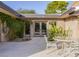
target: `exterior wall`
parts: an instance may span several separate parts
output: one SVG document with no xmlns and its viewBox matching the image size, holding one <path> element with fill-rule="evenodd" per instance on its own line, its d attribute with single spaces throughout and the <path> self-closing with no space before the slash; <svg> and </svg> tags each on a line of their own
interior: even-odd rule
<svg viewBox="0 0 79 59">
<path fill-rule="evenodd" d="M 9 40 L 7 36 L 9 28 L 8 30 L 8 27 L 6 26 L 6 22 L 2 23 L 0 19 L 0 40 L 1 42 L 5 42 Z M 4 32 L 3 30 L 4 28 Z"/>
<path fill-rule="evenodd" d="M 0 22 L 0 41 L 2 42 L 7 41 L 5 38 L 5 34 L 3 32 L 3 25 L 1 21 Z"/>
<path fill-rule="evenodd" d="M 46 27 L 50 28 L 51 27 L 50 23 L 52 22 L 56 22 L 56 25 L 61 27 L 64 28 L 65 27 L 65 23 L 64 20 L 60 19 L 61 20 L 55 20 L 57 19 L 53 20 L 49 20 L 48 22 L 48 26 Z"/>
<path fill-rule="evenodd" d="M 62 27 L 64 29 L 65 28 L 65 24 L 64 20 L 58 20 L 56 21 L 57 25 L 58 26 Z"/>
<path fill-rule="evenodd" d="M 78 19 L 79 18 L 73 17 L 70 18 L 62 19 L 57 20 L 59 19 L 49 20 L 51 19 L 46 20 L 40 19 L 42 20 L 39 20 L 35 19 L 37 20 L 32 20 L 32 22 L 30 28 L 30 34 L 32 38 L 34 35 L 35 30 L 33 29 L 35 29 L 34 24 L 36 22 L 46 22 L 47 24 L 47 33 L 48 33 L 48 29 L 51 27 L 50 22 L 55 21 L 56 21 L 57 26 L 59 26 L 64 27 L 62 28 L 66 30 L 70 30 L 69 33 L 69 38 L 72 39 L 76 39 L 74 40 L 79 39 L 79 35 L 78 37 L 79 33 L 79 29 L 78 24 L 79 26 Z M 49 34 L 47 34 L 47 35 L 48 35 Z"/>
<path fill-rule="evenodd" d="M 57 26 L 61 26 L 63 29 L 68 30 L 69 30 L 69 34 L 68 38 L 72 39 L 76 39 L 74 40 L 79 39 L 79 35 L 78 37 L 79 33 L 79 29 L 78 24 L 79 26 L 78 19 L 78 18 L 71 17 L 71 18 L 64 19 L 56 20 L 51 20 L 47 22 L 51 23 L 49 22 L 56 21 Z M 49 23 L 48 27 L 49 29 L 51 27 Z"/>
<path fill-rule="evenodd" d="M 48 20 L 47 25 L 47 29 L 50 29 L 51 27 L 50 23 L 52 22 L 56 22 L 56 26 L 61 27 L 64 29 L 65 27 L 65 23 L 63 19 L 58 19 L 60 20 L 57 19 L 53 19 L 55 20 Z M 48 31 L 47 32 L 48 34 Z"/>
<path fill-rule="evenodd" d="M 71 17 L 71 18 L 64 19 L 62 20 L 58 20 L 56 21 L 58 26 L 60 26 L 64 28 L 65 30 L 69 30 L 69 38 L 71 39 L 75 39 L 75 40 L 79 38 L 78 34 L 79 36 L 79 33 L 78 24 L 79 26 L 78 22 L 78 18 Z"/>
<path fill-rule="evenodd" d="M 0 40 L 1 42 L 1 37 L 2 27 L 1 23 L 2 24 L 0 19 Z"/>
<path fill-rule="evenodd" d="M 78 36 L 77 34 L 78 38 L 79 41 L 79 18 L 78 21 L 78 28 L 77 26 L 78 30 L 77 32 Z"/>
<path fill-rule="evenodd" d="M 69 38 L 74 39 L 76 39 L 74 40 L 78 39 L 78 30 L 79 32 L 78 27 L 78 19 L 76 18 L 68 18 L 70 19 L 66 19 L 65 22 L 65 27 L 66 31 L 68 28 L 70 31 L 70 35 L 71 37 Z"/>
</svg>

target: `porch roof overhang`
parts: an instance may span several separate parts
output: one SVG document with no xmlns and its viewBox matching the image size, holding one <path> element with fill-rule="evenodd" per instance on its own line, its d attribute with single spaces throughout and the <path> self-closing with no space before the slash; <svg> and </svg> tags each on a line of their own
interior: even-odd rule
<svg viewBox="0 0 79 59">
<path fill-rule="evenodd" d="M 5 14 L 7 14 L 13 17 L 18 18 L 22 18 L 23 20 L 24 16 L 16 12 L 16 11 L 9 7 L 7 5 L 0 1 L 0 12 L 1 12 Z"/>
<path fill-rule="evenodd" d="M 61 15 L 57 14 L 59 15 L 51 14 L 21 14 L 26 17 L 24 18 L 60 18 Z"/>
<path fill-rule="evenodd" d="M 74 13 L 75 8 L 76 7 L 73 7 L 71 8 L 62 14 L 20 14 L 24 16 L 25 16 L 26 20 L 28 18 L 56 18 L 56 19 L 60 18 L 61 19 L 74 16 L 78 16 L 79 14 L 78 15 L 79 11 L 77 13 L 75 10 L 76 13 L 75 14 L 71 14 L 73 11 Z"/>
<path fill-rule="evenodd" d="M 29 14 L 23 14 L 25 15 L 21 14 L 25 17 L 25 21 L 27 19 L 63 19 L 74 16 L 78 16 L 79 14 L 75 14 L 69 15 L 70 14 L 61 15 L 57 15 L 49 14 L 45 15 L 33 14 L 27 15 Z"/>
<path fill-rule="evenodd" d="M 2 2 L 0 0 L 0 12 L 10 15 L 14 17 L 16 17 L 16 12 L 12 9 L 6 5 Z"/>
</svg>

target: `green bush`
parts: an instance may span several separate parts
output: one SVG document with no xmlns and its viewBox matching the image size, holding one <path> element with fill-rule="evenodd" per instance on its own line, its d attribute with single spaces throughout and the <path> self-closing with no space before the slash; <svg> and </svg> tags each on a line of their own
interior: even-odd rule
<svg viewBox="0 0 79 59">
<path fill-rule="evenodd" d="M 65 30 L 61 27 L 56 26 L 56 24 L 51 24 L 51 28 L 48 30 L 49 34 L 48 40 L 50 41 L 54 41 L 56 39 L 54 38 L 60 37 L 64 39 L 65 39 L 68 35 L 69 30 Z"/>
<path fill-rule="evenodd" d="M 6 24 L 9 29 L 8 34 L 7 35 L 10 40 L 13 40 L 18 37 L 23 37 L 24 25 L 24 23 L 21 19 L 17 18 L 13 18 L 10 16 L 1 12 L 0 13 L 0 19 L 4 25 L 4 22 L 6 22 Z"/>
</svg>

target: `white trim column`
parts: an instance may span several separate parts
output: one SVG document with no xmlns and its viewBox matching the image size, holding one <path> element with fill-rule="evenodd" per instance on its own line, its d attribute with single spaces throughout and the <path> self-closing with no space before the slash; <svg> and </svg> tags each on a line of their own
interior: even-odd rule
<svg viewBox="0 0 79 59">
<path fill-rule="evenodd" d="M 49 20 L 46 24 L 46 28 L 47 36 L 50 34 L 48 34 L 49 24 Z"/>
<path fill-rule="evenodd" d="M 34 35 L 34 31 L 35 25 L 34 27 L 34 23 L 33 21 L 30 25 L 30 36 L 33 37 Z"/>
</svg>

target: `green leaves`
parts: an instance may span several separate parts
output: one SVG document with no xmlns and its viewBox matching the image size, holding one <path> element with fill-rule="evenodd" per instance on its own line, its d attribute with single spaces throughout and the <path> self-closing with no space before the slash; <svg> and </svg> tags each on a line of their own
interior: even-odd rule
<svg viewBox="0 0 79 59">
<path fill-rule="evenodd" d="M 59 25 L 59 27 L 55 25 L 55 23 L 54 23 L 50 25 L 52 25 L 52 27 L 48 30 L 49 34 L 49 39 L 47 40 L 52 41 L 56 38 L 59 37 L 60 37 L 64 39 L 68 36 L 69 32 L 69 30 L 65 30 L 61 27 Z"/>
<path fill-rule="evenodd" d="M 23 36 L 24 24 L 22 20 L 21 22 L 21 19 L 16 18 L 12 18 L 12 17 L 6 14 L 0 12 L 0 19 L 2 22 L 2 23 L 6 22 L 6 24 L 9 29 L 9 31 L 7 35 L 8 35 L 9 39 L 13 39 L 17 37 L 22 37 Z"/>
<path fill-rule="evenodd" d="M 18 13 L 27 14 L 35 14 L 35 11 L 33 10 L 17 10 Z"/>
<path fill-rule="evenodd" d="M 46 14 L 51 14 L 60 13 L 55 10 L 58 10 L 62 12 L 60 14 L 67 10 L 68 2 L 64 1 L 52 1 L 54 2 L 50 2 L 47 6 L 46 11 L 45 9 Z"/>
</svg>

